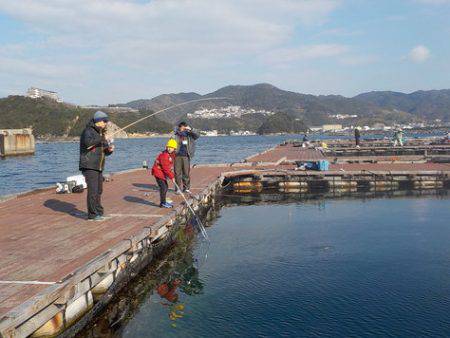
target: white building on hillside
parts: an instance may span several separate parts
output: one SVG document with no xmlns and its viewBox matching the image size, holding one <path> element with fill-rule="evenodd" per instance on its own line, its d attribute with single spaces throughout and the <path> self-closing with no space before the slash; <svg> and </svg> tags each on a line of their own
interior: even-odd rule
<svg viewBox="0 0 450 338">
<path fill-rule="evenodd" d="M 322 126 L 322 130 L 325 131 L 339 131 L 343 129 L 341 124 L 326 124 Z"/>
<path fill-rule="evenodd" d="M 46 90 L 34 87 L 30 87 L 27 92 L 27 96 L 34 99 L 44 97 L 52 99 L 58 102 L 62 102 L 62 101 L 58 96 L 56 92 Z"/>
<path fill-rule="evenodd" d="M 240 106 L 226 106 L 228 107 L 214 108 L 211 109 L 203 108 L 187 114 L 187 117 L 192 119 L 196 118 L 207 119 L 219 119 L 240 118 L 244 115 L 253 114 L 260 114 L 268 116 L 276 113 L 264 110 L 259 110 L 248 108 L 243 108 Z"/>
</svg>

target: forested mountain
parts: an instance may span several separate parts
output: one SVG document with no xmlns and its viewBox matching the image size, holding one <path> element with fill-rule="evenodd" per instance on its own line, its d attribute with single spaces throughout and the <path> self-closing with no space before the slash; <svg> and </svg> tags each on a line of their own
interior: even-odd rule
<svg viewBox="0 0 450 338">
<path fill-rule="evenodd" d="M 306 126 L 302 120 L 298 119 L 292 119 L 292 117 L 285 113 L 279 113 L 274 114 L 268 117 L 257 130 L 258 134 L 269 134 L 281 132 L 288 133 L 292 133 L 292 134 L 304 132 L 308 130 L 307 126 Z"/>
<path fill-rule="evenodd" d="M 409 94 L 390 92 L 373 92 L 361 94 L 350 98 L 339 95 L 309 95 L 283 90 L 269 84 L 256 84 L 247 86 L 227 86 L 203 96 L 195 93 L 186 93 L 162 95 L 150 100 L 133 101 L 123 105 L 136 108 L 140 105 L 155 110 L 185 101 L 203 98 L 222 97 L 227 99 L 202 102 L 181 107 L 165 114 L 160 118 L 170 121 L 184 119 L 187 113 L 200 109 L 209 109 L 237 105 L 245 108 L 262 109 L 274 112 L 281 112 L 286 113 L 295 118 L 303 119 L 308 126 L 336 122 L 330 115 L 343 114 L 358 115 L 357 119 L 346 121 L 353 124 L 382 122 L 391 123 L 402 123 L 417 120 L 429 120 L 440 119 L 444 121 L 450 121 L 450 90 L 441 90 L 419 91 Z M 208 127 L 208 123 L 217 125 L 218 121 L 197 121 L 197 124 Z M 231 121 L 223 122 L 228 125 L 242 125 L 242 121 Z M 258 129 L 266 117 L 258 118 L 259 126 L 247 129 Z"/>
<path fill-rule="evenodd" d="M 176 94 L 163 94 L 155 97 L 151 99 L 141 99 L 129 102 L 125 104 L 120 104 L 117 106 L 124 106 L 140 110 L 148 110 L 156 112 L 167 107 L 175 105 L 180 103 L 198 99 L 202 98 L 201 94 L 193 93 L 180 93 Z M 177 119 L 182 117 L 186 112 L 186 108 L 189 108 L 189 106 L 184 106 L 183 108 L 171 110 L 170 112 L 163 112 L 157 117 L 168 122 L 172 122 Z"/>
<path fill-rule="evenodd" d="M 43 137 L 75 137 L 80 135 L 84 127 L 92 117 L 94 110 L 90 109 L 86 109 L 75 106 L 57 102 L 49 99 L 34 99 L 22 96 L 10 96 L 0 100 L 0 129 L 19 128 L 23 128 L 32 127 L 36 136 Z M 150 118 L 126 131 L 139 133 L 148 132 L 155 132 L 166 133 L 172 130 L 172 125 L 156 118 Z M 109 114 L 112 122 L 121 127 L 122 127 L 136 120 L 145 115 L 148 111 L 133 113 L 118 113 L 110 112 Z"/>
<path fill-rule="evenodd" d="M 450 121 L 450 89 L 444 89 L 442 90 L 418 91 L 408 94 L 389 91 L 377 91 L 361 94 L 356 96 L 355 99 L 381 107 L 392 111 L 393 109 L 410 113 L 415 116 L 429 120 L 439 119 L 447 121 Z"/>
<path fill-rule="evenodd" d="M 155 117 L 145 120 L 127 131 L 140 133 L 153 132 L 167 133 L 179 120 L 186 120 L 196 128 L 204 130 L 216 130 L 227 133 L 231 131 L 246 130 L 257 132 L 289 132 L 292 128 L 300 130 L 305 126 L 315 126 L 327 123 L 341 123 L 349 125 L 370 125 L 376 123 L 390 124 L 439 119 L 445 122 L 450 122 L 450 90 L 417 91 L 409 94 L 386 91 L 364 93 L 351 98 L 338 95 L 310 95 L 282 90 L 269 84 L 258 84 L 247 86 L 227 86 L 205 95 L 194 93 L 165 94 L 149 99 L 136 100 L 119 105 L 139 109 L 139 112 L 110 112 L 111 120 L 119 126 L 123 126 L 144 116 L 150 112 L 166 108 L 176 104 L 198 99 L 221 98 L 220 100 L 210 100 L 187 104 L 167 111 Z M 37 136 L 78 136 L 94 111 L 46 99 L 33 99 L 21 96 L 10 96 L 0 100 L 0 128 L 14 128 L 33 127 Z M 194 118 L 188 118 L 187 114 L 196 111 L 204 112 L 238 105 L 244 110 L 255 112 L 234 116 L 204 117 L 200 114 L 194 114 Z M 332 116 L 338 114 L 357 115 L 357 117 L 341 120 Z M 292 126 L 287 124 L 288 119 L 292 122 Z"/>
</svg>

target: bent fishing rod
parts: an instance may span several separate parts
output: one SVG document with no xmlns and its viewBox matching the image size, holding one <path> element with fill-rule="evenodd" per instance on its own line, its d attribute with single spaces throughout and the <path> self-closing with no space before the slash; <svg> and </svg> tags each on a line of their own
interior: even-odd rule
<svg viewBox="0 0 450 338">
<path fill-rule="evenodd" d="M 187 199 L 185 195 L 180 188 L 176 182 L 174 180 L 174 185 L 179 192 L 188 208 L 191 212 L 194 217 L 196 218 L 197 224 L 202 235 L 207 242 L 209 242 L 209 238 L 207 234 L 206 230 L 204 226 L 196 212 L 194 210 L 191 204 Z"/>
<path fill-rule="evenodd" d="M 156 112 L 152 113 L 137 120 L 111 133 L 109 136 L 111 138 L 118 133 L 125 130 L 126 129 L 143 121 L 144 120 L 161 113 L 168 110 L 181 106 L 189 104 L 203 101 L 216 100 L 226 100 L 230 98 L 224 97 L 213 97 L 211 98 L 205 98 L 187 101 L 167 107 Z"/>
</svg>

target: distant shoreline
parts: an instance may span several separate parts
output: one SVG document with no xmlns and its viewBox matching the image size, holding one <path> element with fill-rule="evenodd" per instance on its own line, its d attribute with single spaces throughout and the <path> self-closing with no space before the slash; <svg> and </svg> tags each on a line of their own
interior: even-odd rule
<svg viewBox="0 0 450 338">
<path fill-rule="evenodd" d="M 36 143 L 49 143 L 53 142 L 68 143 L 78 142 L 80 137 L 36 137 Z M 171 132 L 170 134 L 164 134 L 144 135 L 138 134 L 130 135 L 125 138 L 121 138 L 117 137 L 116 139 L 136 139 L 159 138 L 169 138 L 173 136 Z M 239 136 L 266 136 L 287 135 L 291 135 L 288 133 L 271 133 L 273 134 L 257 135 L 253 134 L 249 135 L 244 134 L 242 135 L 229 135 L 225 134 L 211 135 L 200 135 L 203 137 L 216 137 Z"/>
<path fill-rule="evenodd" d="M 64 142 L 68 143 L 77 142 L 79 141 L 79 137 L 37 137 L 36 143 L 44 143 L 59 142 L 64 143 Z M 157 134 L 153 135 L 129 135 L 128 137 L 124 138 L 115 138 L 118 139 L 137 139 L 152 138 L 156 138 L 169 137 L 172 135 L 170 134 Z"/>
<path fill-rule="evenodd" d="M 51 143 L 55 142 L 66 143 L 70 143 L 79 142 L 79 137 L 36 137 L 36 143 Z M 442 127 L 437 128 L 425 129 L 407 129 L 403 131 L 406 133 L 414 133 L 428 135 L 436 137 L 439 134 L 448 132 L 448 128 Z M 124 138 L 115 138 L 118 139 L 140 139 L 163 138 L 170 138 L 174 133 L 167 133 L 165 134 L 131 134 Z M 317 134 L 329 136 L 342 136 L 353 137 L 353 130 L 341 130 L 343 131 L 327 132 L 309 132 L 308 135 L 317 135 Z M 258 135 L 250 134 L 251 135 L 243 134 L 241 135 L 237 134 L 229 135 L 225 134 L 209 135 L 202 135 L 202 137 L 215 137 L 238 136 L 271 136 L 294 135 L 290 133 L 271 133 L 269 134 Z M 362 135 L 384 135 L 384 137 L 390 137 L 394 130 L 362 130 Z M 304 132 L 296 134 L 303 136 Z"/>
</svg>

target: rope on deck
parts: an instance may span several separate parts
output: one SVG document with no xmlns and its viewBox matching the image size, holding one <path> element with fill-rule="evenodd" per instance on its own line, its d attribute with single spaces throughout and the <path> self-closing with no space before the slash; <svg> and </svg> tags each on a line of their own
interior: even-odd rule
<svg viewBox="0 0 450 338">
<path fill-rule="evenodd" d="M 50 285 L 57 284 L 57 282 L 53 282 L 37 281 L 0 281 L 0 284 L 19 284 L 36 285 Z"/>
</svg>

